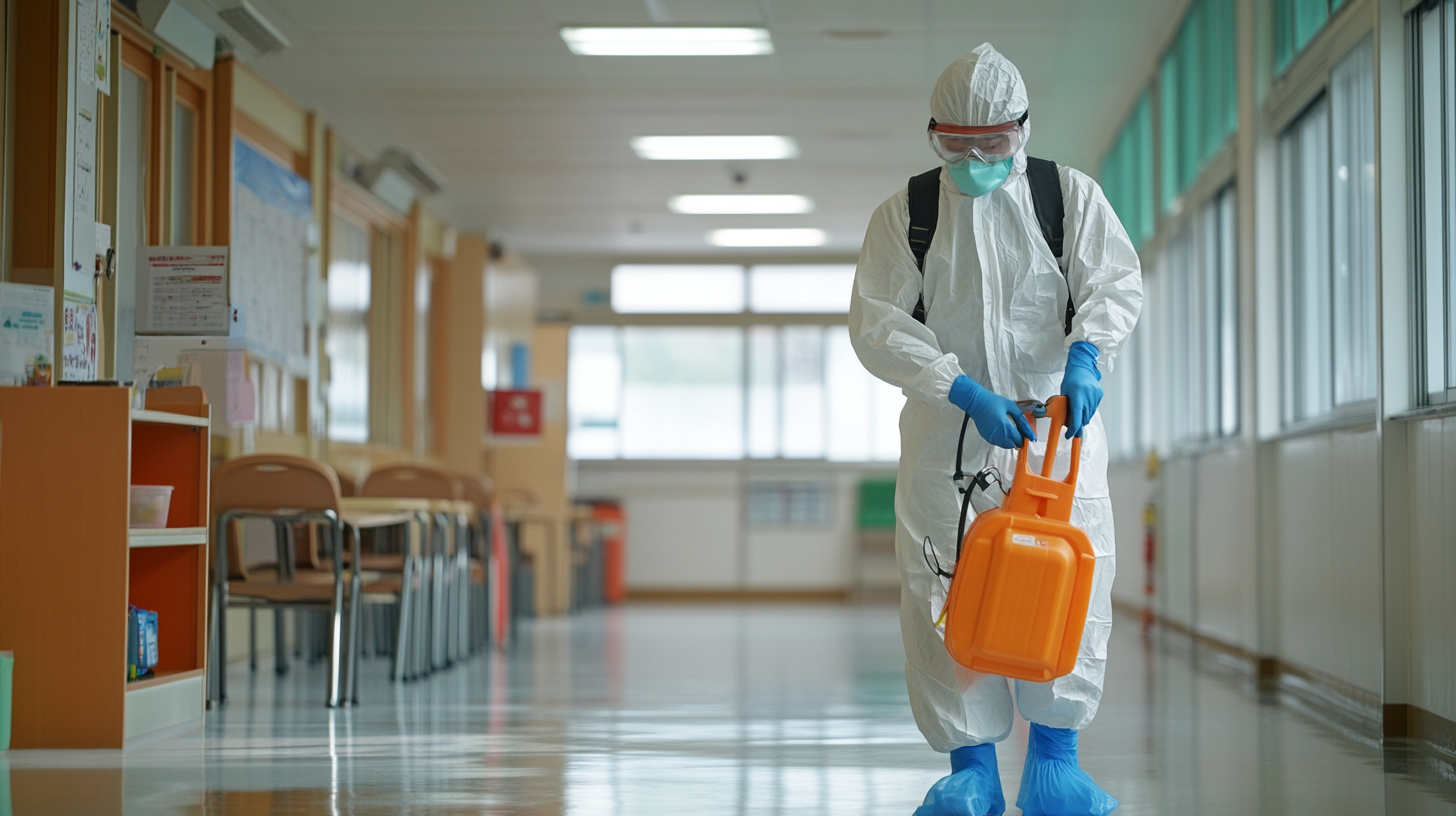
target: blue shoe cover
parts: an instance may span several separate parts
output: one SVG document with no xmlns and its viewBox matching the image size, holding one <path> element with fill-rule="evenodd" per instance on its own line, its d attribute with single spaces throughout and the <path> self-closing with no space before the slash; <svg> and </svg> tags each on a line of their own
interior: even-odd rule
<svg viewBox="0 0 1456 816">
<path fill-rule="evenodd" d="M 1053 728 L 1031 723 L 1028 749 L 1016 805 L 1027 816 L 1104 816 L 1119 806 L 1118 800 L 1100 789 L 1077 764 L 1077 731 L 1067 729 Z"/>
<path fill-rule="evenodd" d="M 1000 816 L 1006 812 L 993 742 L 981 745 L 958 748 L 951 752 L 952 774 L 937 781 L 927 794 L 923 804 L 914 812 L 914 816 Z"/>
</svg>

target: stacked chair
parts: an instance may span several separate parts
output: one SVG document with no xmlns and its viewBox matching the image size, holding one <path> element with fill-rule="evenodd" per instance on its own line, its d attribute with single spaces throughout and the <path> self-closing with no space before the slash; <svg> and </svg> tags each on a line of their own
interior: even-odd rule
<svg viewBox="0 0 1456 816">
<path fill-rule="evenodd" d="M 463 511 L 462 484 L 456 475 L 442 469 L 421 465 L 402 464 L 383 467 L 372 472 L 359 488 L 360 497 L 380 499 L 416 499 L 430 502 L 430 510 L 424 511 L 430 532 L 421 563 L 421 589 L 416 605 L 415 648 L 408 651 L 402 680 L 415 679 L 448 667 L 466 656 L 470 628 L 467 593 L 470 582 L 467 540 L 469 533 L 469 519 Z"/>
<path fill-rule="evenodd" d="M 226 702 L 226 609 L 274 610 L 276 670 L 283 674 L 288 666 L 281 609 L 300 611 L 298 648 L 315 639 L 329 663 L 326 702 L 330 708 L 358 702 L 359 661 L 364 654 L 390 654 L 395 681 L 414 680 L 463 660 L 489 643 L 491 622 L 504 623 L 511 571 L 505 542 L 494 490 L 489 481 L 423 465 L 391 465 L 376 469 L 360 482 L 341 477 L 328 465 L 305 457 L 257 454 L 218 465 L 212 477 L 214 545 L 208 693 L 209 704 Z M 272 523 L 276 553 L 271 561 L 248 563 L 242 525 L 252 518 Z M 250 635 L 251 666 L 256 669 L 256 638 Z M 367 550 L 361 531 L 370 531 Z"/>
<path fill-rule="evenodd" d="M 326 704 L 333 708 L 357 700 L 357 673 L 360 597 L 395 605 L 400 608 L 398 642 L 406 643 L 412 594 L 408 567 L 403 580 L 392 581 L 374 573 L 367 582 L 361 569 L 360 529 L 409 525 L 410 519 L 398 514 L 352 515 L 341 512 L 340 483 L 332 467 L 311 459 L 283 454 L 241 457 L 218 466 L 212 477 L 214 545 L 208 696 L 209 704 L 226 702 L 226 608 L 233 607 L 307 610 L 327 613 L 329 669 Z M 262 568 L 246 563 L 240 523 L 251 518 L 270 520 L 275 528 L 276 560 Z M 293 551 L 293 525 L 309 524 L 325 552 L 310 557 L 320 568 L 299 567 L 300 556 Z M 406 549 L 406 567 L 417 561 L 417 546 Z M 282 626 L 275 647 L 283 665 Z M 346 529 L 352 546 L 345 552 Z"/>
</svg>

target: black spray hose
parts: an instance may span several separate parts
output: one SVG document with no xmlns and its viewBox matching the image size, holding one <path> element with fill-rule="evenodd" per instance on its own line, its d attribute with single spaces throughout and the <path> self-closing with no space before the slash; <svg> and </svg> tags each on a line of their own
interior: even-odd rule
<svg viewBox="0 0 1456 816">
<path fill-rule="evenodd" d="M 958 566 L 961 554 L 963 538 L 965 533 L 966 515 L 969 507 L 972 489 L 976 485 L 961 486 L 960 482 L 965 478 L 962 463 L 964 442 L 970 418 L 968 413 L 963 420 L 958 442 L 956 456 L 956 467 L 953 478 L 963 498 L 958 520 L 958 526 L 956 540 L 956 562 Z"/>
</svg>

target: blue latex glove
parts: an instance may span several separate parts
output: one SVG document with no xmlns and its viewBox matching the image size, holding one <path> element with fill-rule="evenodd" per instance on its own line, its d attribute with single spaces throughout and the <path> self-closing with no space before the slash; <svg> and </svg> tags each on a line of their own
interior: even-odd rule
<svg viewBox="0 0 1456 816">
<path fill-rule="evenodd" d="M 1015 402 L 991 392 L 962 373 L 953 383 L 948 396 L 949 402 L 969 414 L 982 438 L 994 446 L 1010 449 L 1021 448 L 1024 439 L 1036 440 L 1035 432 Z"/>
<path fill-rule="evenodd" d="M 1085 341 L 1076 341 L 1070 346 L 1060 393 L 1068 399 L 1068 414 L 1066 424 L 1066 439 L 1081 435 L 1082 430 L 1091 420 L 1099 405 L 1104 393 L 1100 383 L 1101 376 L 1096 363 L 1099 353 L 1095 345 Z"/>
<path fill-rule="evenodd" d="M 1119 806 L 1118 800 L 1100 789 L 1077 763 L 1077 732 L 1069 729 L 1052 728 L 1031 722 L 1028 748 L 1017 803 L 1025 816 L 1104 816 Z"/>
<path fill-rule="evenodd" d="M 993 742 L 981 745 L 958 748 L 951 752 L 952 774 L 939 780 L 926 795 L 924 802 L 915 812 L 913 816 L 1001 816 L 1005 811 L 1005 801 L 1003 796 Z"/>
</svg>

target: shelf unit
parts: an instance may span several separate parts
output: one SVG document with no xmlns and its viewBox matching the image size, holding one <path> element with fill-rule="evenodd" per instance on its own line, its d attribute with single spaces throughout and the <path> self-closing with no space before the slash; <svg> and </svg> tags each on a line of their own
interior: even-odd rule
<svg viewBox="0 0 1456 816">
<path fill-rule="evenodd" d="M 129 388 L 97 387 L 0 388 L 0 645 L 15 652 L 12 748 L 120 748 L 127 740 L 159 729 L 201 720 L 204 715 L 210 455 L 209 410 L 198 389 L 168 389 L 167 405 L 149 399 L 148 410 L 132 410 Z M 127 603 L 159 613 L 159 662 L 154 677 L 129 683 L 125 680 Z M 128 529 L 129 485 L 173 485 L 167 528 Z"/>
</svg>

